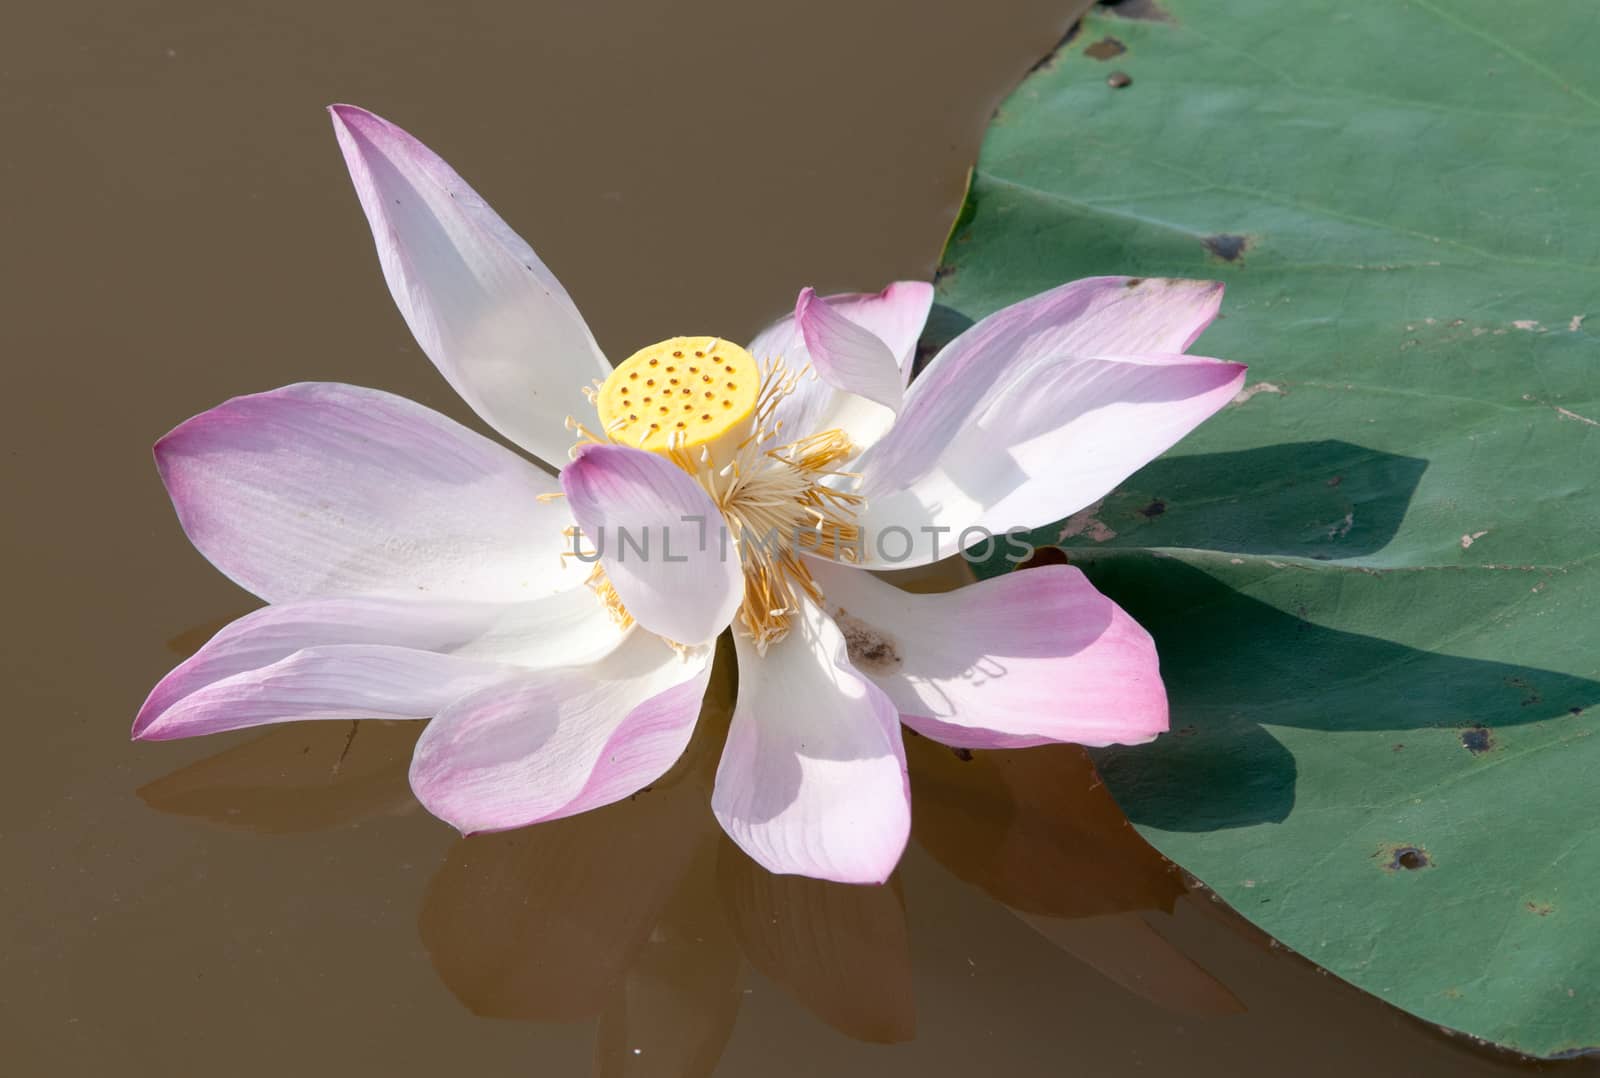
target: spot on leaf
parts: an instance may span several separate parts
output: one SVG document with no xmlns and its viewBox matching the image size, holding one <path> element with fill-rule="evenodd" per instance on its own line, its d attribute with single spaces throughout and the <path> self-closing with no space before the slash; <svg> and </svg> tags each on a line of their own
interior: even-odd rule
<svg viewBox="0 0 1600 1078">
<path fill-rule="evenodd" d="M 1233 234 L 1216 234 L 1203 238 L 1204 246 L 1214 255 L 1227 262 L 1237 262 L 1249 247 L 1249 240 L 1245 236 Z"/>
<path fill-rule="evenodd" d="M 1386 871 L 1415 871 L 1431 867 L 1431 857 L 1425 849 L 1419 846 L 1405 845 L 1392 845 L 1381 848 L 1376 858 Z"/>
<path fill-rule="evenodd" d="M 1115 17 L 1144 21 L 1173 22 L 1173 17 L 1163 6 L 1154 0 L 1106 0 L 1105 5 Z"/>
<path fill-rule="evenodd" d="M 1127 52 L 1126 46 L 1118 39 L 1109 35 L 1085 48 L 1085 55 L 1093 59 L 1103 61 Z"/>
</svg>

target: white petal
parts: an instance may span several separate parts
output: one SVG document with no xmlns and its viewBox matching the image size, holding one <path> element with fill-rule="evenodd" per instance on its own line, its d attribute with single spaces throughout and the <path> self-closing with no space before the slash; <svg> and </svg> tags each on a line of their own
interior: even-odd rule
<svg viewBox="0 0 1600 1078">
<path fill-rule="evenodd" d="M 335 645 L 303 649 L 280 661 L 215 681 L 171 705 L 137 734 L 143 740 L 166 740 L 289 721 L 426 718 L 463 696 L 517 673 L 515 666 L 402 647 L 374 645 Z"/>
<path fill-rule="evenodd" d="M 794 393 L 781 402 L 775 414 L 792 440 L 828 429 L 842 429 L 860 449 L 871 445 L 887 431 L 894 420 L 894 411 L 865 397 L 841 389 L 813 372 L 801 378 Z M 922 282 L 895 282 L 878 294 L 839 294 L 822 297 L 829 307 L 885 342 L 900 368 L 902 383 L 910 377 L 916 345 L 928 317 L 933 295 L 932 286 Z M 748 349 L 758 362 L 780 357 L 791 371 L 800 371 L 812 362 L 799 326 L 791 312 L 759 333 Z"/>
<path fill-rule="evenodd" d="M 910 389 L 895 432 L 876 448 L 872 464 L 887 484 L 909 484 L 934 467 L 945 445 L 944 438 L 979 413 L 990 396 L 1013 384 L 1021 371 L 1051 357 L 1184 353 L 1215 316 L 1224 291 L 1221 283 L 1185 280 L 1101 277 L 1076 280 L 1010 305 L 982 319 L 941 349 Z"/>
<path fill-rule="evenodd" d="M 910 567 L 935 561 L 1014 529 L 1032 529 L 1063 518 L 1102 497 L 1229 402 L 1244 382 L 1244 365 L 1188 356 L 1064 357 L 1047 354 L 1019 372 L 974 415 L 942 417 L 952 424 L 938 429 L 916 426 L 910 437 L 939 445 L 928 467 L 916 466 L 917 478 L 906 481 L 892 443 L 907 424 L 932 423 L 935 417 L 927 413 L 913 419 L 909 406 L 892 433 L 855 466 L 864 476 L 860 490 L 867 502 L 856 519 L 864 533 L 868 565 Z"/>
<path fill-rule="evenodd" d="M 582 388 L 611 370 L 567 292 L 531 249 L 447 163 L 402 129 L 364 110 L 340 104 L 330 109 L 339 143 L 373 234 L 385 278 L 396 303 L 420 346 L 456 390 L 495 430 L 545 460 L 559 466 L 573 440 L 563 426 L 566 417 L 591 413 Z"/>
<path fill-rule="evenodd" d="M 183 699 L 223 679 L 276 664 L 304 649 L 340 645 L 377 645 L 427 651 L 533 668 L 593 662 L 618 646 L 624 634 L 593 593 L 582 587 L 540 599 L 508 604 L 454 600 L 434 600 L 362 596 L 294 602 L 265 607 L 231 623 L 164 678 L 149 695 L 134 724 L 133 735 L 138 738 L 168 710 Z"/>
<path fill-rule="evenodd" d="M 658 454 L 616 445 L 587 445 L 560 476 L 572 511 L 627 611 L 646 630 L 684 644 L 708 642 L 728 626 L 743 597 L 744 579 L 739 559 L 721 515 L 705 490 L 680 468 Z"/>
<path fill-rule="evenodd" d="M 821 378 L 841 389 L 865 397 L 893 410 L 900 406 L 904 389 L 900 368 L 888 344 L 867 329 L 855 323 L 833 305 L 821 299 L 808 287 L 801 291 L 795 310 L 795 317 L 813 365 Z"/>
<path fill-rule="evenodd" d="M 1073 566 L 1055 565 L 1015 572 L 944 593 L 907 593 L 867 572 L 840 564 L 812 559 L 807 563 L 825 595 L 825 606 L 845 636 L 854 665 L 887 693 L 908 726 L 946 744 L 978 748 L 1017 747 L 1062 741 L 1089 745 L 1142 744 L 1167 729 L 1167 703 L 1151 636 Z"/>
<path fill-rule="evenodd" d="M 585 811 L 633 794 L 665 773 L 682 753 L 692 732 L 710 673 L 713 648 L 699 647 L 681 655 L 648 633 L 635 632 L 607 658 L 589 665 L 527 673 L 465 697 L 439 713 L 417 744 L 411 771 L 412 787 L 427 809 L 465 832 L 502 830 Z"/>
<path fill-rule="evenodd" d="M 740 668 L 736 708 L 717 773 L 712 807 L 723 828 L 748 855 L 774 873 L 796 873 L 843 882 L 883 882 L 894 869 L 908 837 L 910 815 L 903 746 L 895 708 L 884 693 L 850 666 L 843 635 L 813 603 L 806 599 L 789 634 L 761 655 L 741 633 L 734 634 Z"/>
<path fill-rule="evenodd" d="M 271 603 L 360 593 L 505 601 L 542 595 L 582 582 L 584 571 L 569 571 L 562 558 L 571 517 L 563 504 L 539 500 L 559 490 L 555 481 L 515 453 L 412 401 L 375 390 L 331 383 L 303 383 L 229 401 L 180 425 L 155 445 L 157 464 L 185 531 L 201 553 L 233 580 Z"/>
</svg>

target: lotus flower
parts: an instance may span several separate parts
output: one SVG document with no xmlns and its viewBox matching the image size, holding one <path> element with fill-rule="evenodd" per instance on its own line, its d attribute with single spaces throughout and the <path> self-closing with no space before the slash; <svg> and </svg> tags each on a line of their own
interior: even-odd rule
<svg viewBox="0 0 1600 1078">
<path fill-rule="evenodd" d="M 467 833 L 510 829 L 581 812 L 631 795 L 665 773 L 686 747 L 709 679 L 715 639 L 731 627 L 739 674 L 736 705 L 715 778 L 711 809 L 730 838 L 767 869 L 847 882 L 885 881 L 908 840 L 910 808 L 901 725 L 955 747 L 1141 743 L 1167 729 L 1166 698 L 1151 637 L 1071 565 L 1045 566 L 934 595 L 904 593 L 869 570 L 929 565 L 989 536 L 1045 525 L 1090 505 L 1229 401 L 1244 382 L 1242 365 L 1183 354 L 1218 311 L 1221 284 L 1107 276 L 1068 283 L 998 311 L 962 332 L 911 382 L 912 358 L 933 299 L 928 284 L 901 281 L 876 294 L 800 295 L 794 311 L 742 348 L 717 336 L 670 337 L 611 367 L 565 290 L 534 253 L 446 163 L 401 129 L 357 107 L 334 106 L 332 119 L 394 298 L 423 351 L 481 418 L 524 451 L 560 470 L 558 480 L 526 458 L 422 406 L 376 389 L 310 382 L 231 400 L 180 425 L 155 445 L 158 468 L 189 539 L 220 571 L 270 604 L 230 624 L 156 686 L 133 724 L 136 739 L 167 739 L 303 719 L 432 718 L 413 755 L 410 785 L 427 809 Z"/>
</svg>

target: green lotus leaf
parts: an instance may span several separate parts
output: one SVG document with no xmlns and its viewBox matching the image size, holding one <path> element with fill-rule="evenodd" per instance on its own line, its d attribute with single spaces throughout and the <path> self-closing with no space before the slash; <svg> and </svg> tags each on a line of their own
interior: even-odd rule
<svg viewBox="0 0 1600 1078">
<path fill-rule="evenodd" d="M 1223 279 L 1223 315 L 1191 351 L 1250 363 L 1249 384 L 1230 407 L 1099 504 L 1032 536 L 1059 548 L 1156 635 L 1173 706 L 1172 732 L 1151 745 L 1097 754 L 1106 782 L 1143 835 L 1255 923 L 1335 974 L 1420 1017 L 1529 1054 L 1556 1057 L 1600 1044 L 1600 652 L 1600 339 L 1600 11 L 1588 0 L 1509 6 L 1488 0 L 1129 2 L 1096 12 L 996 113 L 941 275 L 941 324 L 955 326 L 1070 278 L 1107 273 Z"/>
</svg>

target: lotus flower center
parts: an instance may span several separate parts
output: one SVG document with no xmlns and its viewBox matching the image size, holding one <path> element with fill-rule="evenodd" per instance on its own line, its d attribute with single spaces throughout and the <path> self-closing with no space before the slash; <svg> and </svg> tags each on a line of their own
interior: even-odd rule
<svg viewBox="0 0 1600 1078">
<path fill-rule="evenodd" d="M 675 337 L 639 350 L 616 367 L 605 381 L 584 390 L 597 409 L 603 433 L 597 434 L 570 417 L 567 425 L 580 436 L 574 456 L 586 445 L 613 443 L 659 453 L 691 476 L 710 497 L 736 545 L 746 591 L 736 622 L 761 651 L 784 636 L 804 597 L 820 603 L 822 595 L 806 564 L 805 555 L 849 562 L 858 559 L 862 535 L 854 520 L 863 498 L 848 488 L 855 475 L 839 469 L 858 452 L 844 430 L 831 428 L 809 432 L 785 431 L 780 406 L 810 370 L 789 371 L 778 356 L 761 365 L 743 348 L 716 337 Z M 621 625 L 633 622 L 598 561 L 589 583 Z"/>
<path fill-rule="evenodd" d="M 618 365 L 601 386 L 594 400 L 603 431 L 614 442 L 652 451 L 685 450 L 727 441 L 738 442 L 749 436 L 763 379 L 755 360 L 744 348 L 717 337 L 674 337 L 639 350 Z"/>
</svg>

